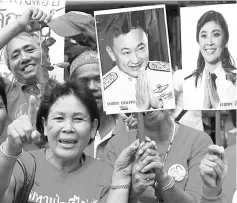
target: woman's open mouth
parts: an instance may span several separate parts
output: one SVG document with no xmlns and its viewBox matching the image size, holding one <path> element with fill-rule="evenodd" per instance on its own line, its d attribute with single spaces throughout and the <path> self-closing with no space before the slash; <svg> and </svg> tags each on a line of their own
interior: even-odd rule
<svg viewBox="0 0 237 203">
<path fill-rule="evenodd" d="M 74 139 L 59 139 L 59 143 L 65 148 L 70 148 L 74 146 L 76 144 L 77 144 L 78 141 Z"/>
<path fill-rule="evenodd" d="M 210 55 L 213 54 L 215 54 L 213 53 L 217 50 L 215 49 L 205 49 L 205 52 Z"/>
</svg>

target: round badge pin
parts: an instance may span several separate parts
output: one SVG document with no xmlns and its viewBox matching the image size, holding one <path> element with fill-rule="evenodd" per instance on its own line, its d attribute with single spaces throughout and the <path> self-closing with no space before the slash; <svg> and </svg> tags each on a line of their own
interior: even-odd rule
<svg viewBox="0 0 237 203">
<path fill-rule="evenodd" d="M 183 180 L 185 177 L 187 172 L 186 171 L 184 167 L 185 166 L 183 166 L 180 164 L 175 164 L 171 166 L 168 171 L 168 175 L 172 176 L 173 177 L 175 181 L 179 182 Z"/>
</svg>

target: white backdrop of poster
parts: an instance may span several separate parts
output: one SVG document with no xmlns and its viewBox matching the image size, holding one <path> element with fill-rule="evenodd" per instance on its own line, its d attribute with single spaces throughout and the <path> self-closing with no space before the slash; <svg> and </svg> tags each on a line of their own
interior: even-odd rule
<svg viewBox="0 0 237 203">
<path fill-rule="evenodd" d="M 57 17 L 65 13 L 65 0 L 45 0 L 41 1 L 37 0 L 8 0 L 0 1 L 0 28 L 10 23 L 16 19 L 25 11 L 27 7 L 32 6 L 37 7 L 41 9 L 46 12 L 51 13 L 52 17 L 53 18 Z M 56 41 L 49 49 L 50 60 L 51 64 L 55 64 L 60 63 L 64 61 L 64 38 L 59 36 L 47 27 L 42 29 L 42 37 L 53 37 Z M 14 78 L 10 71 L 4 63 L 3 50 L 0 50 L 0 74 L 4 77 L 6 77 L 11 80 L 14 80 Z M 55 79 L 59 81 L 59 82 L 63 82 L 64 78 L 64 70 L 61 68 L 55 67 L 53 71 L 49 71 L 50 77 Z"/>
<path fill-rule="evenodd" d="M 229 51 L 235 62 L 235 67 L 237 60 L 237 51 L 236 47 L 237 43 L 237 30 L 236 26 L 237 12 L 237 4 L 222 4 L 220 5 L 213 5 L 193 7 L 189 7 L 181 8 L 180 14 L 181 16 L 181 31 L 182 53 L 182 65 L 184 76 L 185 77 L 189 76 L 195 71 L 197 67 L 197 63 L 199 52 L 199 45 L 196 41 L 196 35 L 197 23 L 200 17 L 206 12 L 212 10 L 216 11 L 222 14 L 227 23 L 229 32 L 229 36 L 228 47 Z M 209 108 L 201 108 L 194 105 L 197 103 L 198 98 L 194 97 L 189 94 L 190 90 L 190 84 L 187 78 L 184 82 L 184 109 L 190 110 L 205 110 L 232 109 L 237 107 L 235 102 L 224 102 L 219 104 L 217 108 L 213 109 Z"/>
<path fill-rule="evenodd" d="M 101 81 L 103 81 L 102 85 L 103 107 L 107 114 L 127 113 L 151 111 L 162 109 L 171 109 L 175 108 L 175 103 L 172 76 L 172 71 L 169 47 L 165 5 L 155 5 L 153 6 L 146 6 L 129 8 L 95 11 L 94 14 L 96 21 L 97 43 L 99 52 Z M 163 101 L 163 105 L 154 108 L 151 103 L 150 107 L 146 108 L 139 108 L 137 105 L 138 97 L 136 97 L 136 89 L 137 77 L 135 73 L 133 73 L 143 67 L 145 68 L 146 76 L 155 97 Z M 113 40 L 113 32 L 115 23 L 123 23 L 116 28 L 121 29 L 120 32 L 119 36 L 129 37 L 124 41 L 117 44 L 123 45 L 119 48 L 121 53 L 115 53 L 110 43 L 110 47 L 114 54 L 116 59 L 116 65 L 114 59 L 112 59 L 108 53 L 108 49 L 110 38 Z M 144 34 L 133 35 L 131 31 L 135 25 L 136 28 L 138 23 L 138 28 L 144 26 L 142 29 L 149 41 L 134 36 L 140 36 Z M 121 27 L 125 25 L 128 22 L 128 30 L 124 33 L 129 33 L 129 35 L 126 34 L 120 35 L 124 32 Z M 138 51 L 141 46 L 143 50 L 148 49 L 148 56 Z M 112 24 L 108 23 L 111 19 L 117 19 Z M 122 53 L 122 50 L 128 50 L 129 54 Z M 149 25 L 147 23 L 147 19 L 152 19 Z M 127 56 L 119 59 L 119 55 Z M 126 65 L 121 68 L 122 63 Z M 150 14 L 150 18 L 146 17 Z M 112 61 L 109 65 L 108 61 Z"/>
</svg>

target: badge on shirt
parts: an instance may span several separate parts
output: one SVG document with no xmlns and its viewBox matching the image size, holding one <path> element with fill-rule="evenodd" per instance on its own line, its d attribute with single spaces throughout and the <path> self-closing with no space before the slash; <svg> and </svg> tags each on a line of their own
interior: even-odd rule
<svg viewBox="0 0 237 203">
<path fill-rule="evenodd" d="M 185 166 L 183 166 L 179 164 L 175 164 L 171 166 L 168 171 L 168 175 L 172 176 L 176 182 L 178 182 L 182 181 L 185 177 L 187 173 L 184 167 Z"/>
</svg>

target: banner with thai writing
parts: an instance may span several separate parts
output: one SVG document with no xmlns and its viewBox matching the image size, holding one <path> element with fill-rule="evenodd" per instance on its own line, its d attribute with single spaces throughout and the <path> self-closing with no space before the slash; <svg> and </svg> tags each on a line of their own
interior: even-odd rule
<svg viewBox="0 0 237 203">
<path fill-rule="evenodd" d="M 1 28 L 17 19 L 26 9 L 27 7 L 32 6 L 37 7 L 41 9 L 45 12 L 47 12 L 51 14 L 53 18 L 57 17 L 65 13 L 65 0 L 41 0 L 43 1 L 35 0 L 0 0 L 0 26 Z M 59 36 L 53 32 L 50 28 L 46 27 L 42 29 L 41 34 L 42 37 L 52 37 L 57 41 L 53 45 L 49 47 L 49 51 L 50 61 L 52 65 L 59 63 L 64 62 L 64 38 Z M 6 77 L 13 81 L 15 79 L 11 72 L 5 64 L 3 53 L 3 48 L 0 52 L 0 74 L 4 77 Z M 53 70 L 49 72 L 50 77 L 59 81 L 62 82 L 64 78 L 64 69 L 54 66 Z"/>
</svg>

